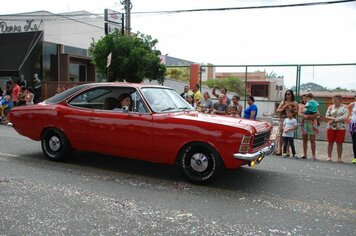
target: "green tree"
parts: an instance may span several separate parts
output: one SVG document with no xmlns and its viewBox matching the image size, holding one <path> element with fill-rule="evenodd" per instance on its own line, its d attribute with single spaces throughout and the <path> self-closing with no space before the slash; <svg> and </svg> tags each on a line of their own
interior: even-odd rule
<svg viewBox="0 0 356 236">
<path fill-rule="evenodd" d="M 97 42 L 93 41 L 89 49 L 89 51 L 93 59 L 92 62 L 96 67 L 97 71 L 105 76 L 109 82 L 116 81 L 121 81 L 140 83 L 145 79 L 153 80 L 157 80 L 162 84 L 164 80 L 165 71 L 166 69 L 165 65 L 161 64 L 159 56 L 161 54 L 159 50 L 156 49 L 157 39 L 153 40 L 149 35 L 140 34 L 132 36 L 122 35 L 120 32 L 116 31 L 115 32 L 99 39 Z M 111 65 L 107 68 L 106 64 L 107 62 L 107 58 L 110 53 L 112 53 Z"/>
<path fill-rule="evenodd" d="M 220 88 L 226 88 L 228 91 L 236 93 L 241 96 L 244 96 L 245 94 L 245 85 L 243 81 L 242 82 L 240 78 L 231 77 L 227 77 L 229 78 L 213 79 L 211 79 L 207 80 L 206 85 L 210 88 L 217 86 Z"/>
</svg>

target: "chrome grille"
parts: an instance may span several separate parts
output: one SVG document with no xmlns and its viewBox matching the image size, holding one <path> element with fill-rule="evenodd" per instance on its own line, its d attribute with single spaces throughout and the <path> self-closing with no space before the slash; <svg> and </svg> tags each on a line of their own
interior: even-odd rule
<svg viewBox="0 0 356 236">
<path fill-rule="evenodd" d="M 261 133 L 257 135 L 255 135 L 253 143 L 253 148 L 257 148 L 265 144 L 268 140 L 270 136 L 271 131 L 266 131 L 268 132 Z"/>
</svg>

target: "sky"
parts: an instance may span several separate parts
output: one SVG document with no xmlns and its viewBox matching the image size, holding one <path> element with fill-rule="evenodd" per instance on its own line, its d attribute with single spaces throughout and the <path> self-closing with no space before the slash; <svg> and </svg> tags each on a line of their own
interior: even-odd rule
<svg viewBox="0 0 356 236">
<path fill-rule="evenodd" d="M 213 11 L 172 14 L 153 14 L 141 13 L 154 11 L 232 7 L 240 7 L 270 5 L 323 1 L 328 0 L 208 0 L 132 0 L 132 11 L 131 25 L 133 33 L 138 31 L 158 39 L 157 47 L 163 54 L 200 63 L 212 63 L 216 65 L 238 65 L 293 64 L 356 63 L 356 2 L 317 6 L 250 10 Z M 55 13 L 84 10 L 94 13 L 102 14 L 105 8 L 123 12 L 123 7 L 119 1 L 105 0 L 96 1 L 78 0 L 66 0 L 58 1 L 34 0 L 30 1 L 16 0 L 0 0 L 0 15 L 6 14 L 45 10 Z"/>
</svg>

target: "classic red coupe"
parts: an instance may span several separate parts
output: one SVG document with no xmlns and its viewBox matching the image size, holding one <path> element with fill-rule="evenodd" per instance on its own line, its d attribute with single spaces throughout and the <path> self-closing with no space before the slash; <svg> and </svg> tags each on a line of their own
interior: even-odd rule
<svg viewBox="0 0 356 236">
<path fill-rule="evenodd" d="M 73 150 L 87 151 L 143 160 L 160 163 L 177 164 L 185 177 L 193 183 L 205 183 L 214 178 L 223 168 L 234 169 L 246 164 L 252 165 L 259 163 L 266 155 L 270 155 L 274 151 L 274 146 L 269 139 L 271 131 L 271 125 L 267 123 L 223 116 L 198 113 L 176 92 L 169 87 L 124 83 L 90 83 L 73 87 L 38 104 L 16 107 L 11 110 L 10 117 L 13 127 L 19 134 L 41 142 L 42 149 L 45 156 L 51 160 L 56 161 L 64 160 L 70 157 Z"/>
</svg>

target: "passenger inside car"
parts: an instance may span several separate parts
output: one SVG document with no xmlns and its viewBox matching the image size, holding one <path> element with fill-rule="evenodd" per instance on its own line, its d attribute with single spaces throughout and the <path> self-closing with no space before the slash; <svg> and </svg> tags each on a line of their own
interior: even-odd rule
<svg viewBox="0 0 356 236">
<path fill-rule="evenodd" d="M 130 95 L 131 94 L 125 93 L 124 93 L 120 95 L 118 99 L 118 108 L 114 108 L 113 110 L 123 110 L 128 109 L 130 112 L 132 109 L 132 99 Z"/>
</svg>

